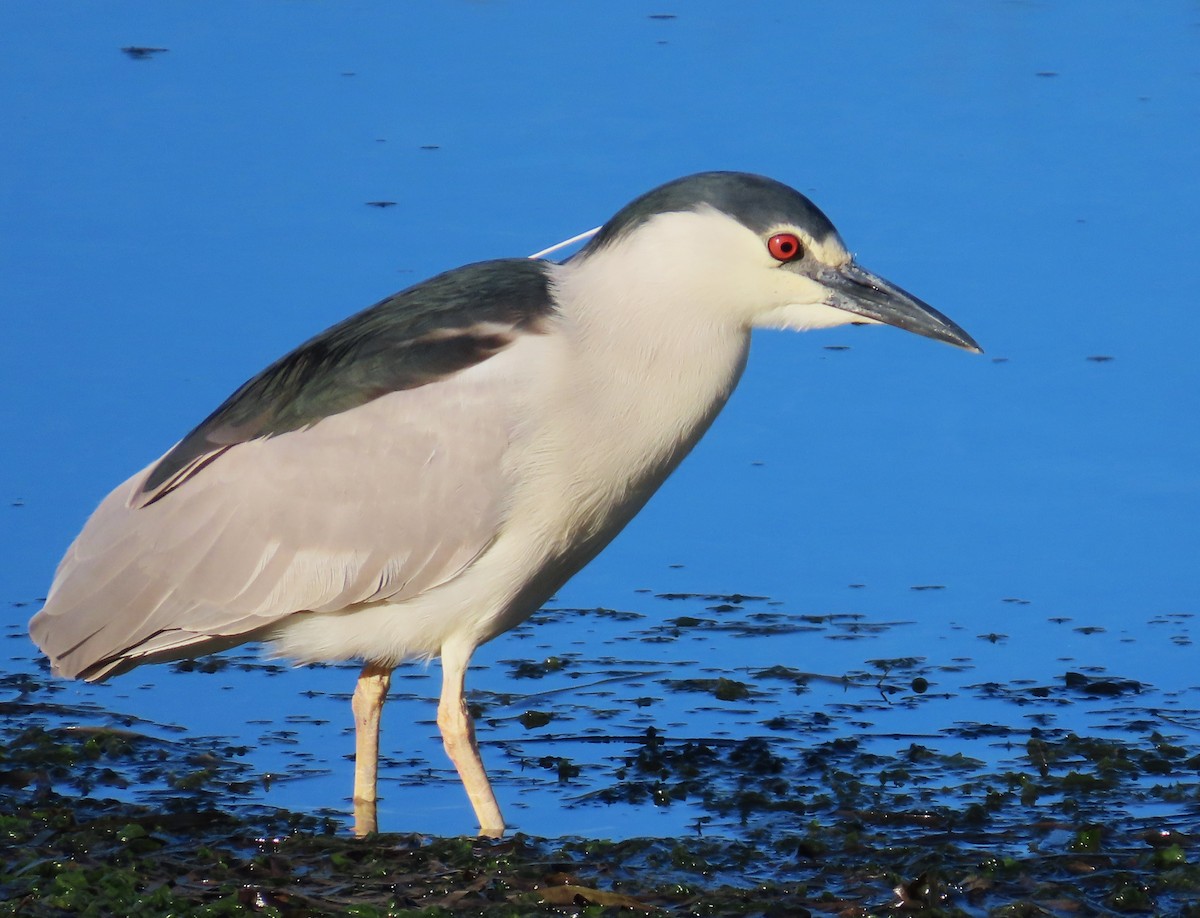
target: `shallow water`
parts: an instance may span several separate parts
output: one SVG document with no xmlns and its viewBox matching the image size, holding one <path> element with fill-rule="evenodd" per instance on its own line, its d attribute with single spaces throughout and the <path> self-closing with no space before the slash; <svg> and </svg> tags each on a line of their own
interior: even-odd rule
<svg viewBox="0 0 1200 918">
<path fill-rule="evenodd" d="M 966 756 L 966 772 L 979 776 L 1032 768 L 1026 744 L 1037 736 L 1161 737 L 1197 753 L 1200 711 L 1196 679 L 1151 681 L 1143 671 L 1106 668 L 1115 639 L 1095 632 L 1083 652 L 1061 657 L 1037 679 L 1011 664 L 1011 637 L 971 634 L 951 620 L 937 636 L 938 601 L 928 602 L 929 591 L 915 591 L 910 606 L 930 605 L 918 619 L 793 612 L 763 597 L 640 594 L 625 610 L 552 609 L 482 651 L 470 678 L 485 757 L 512 829 L 535 835 L 610 838 L 744 833 L 743 818 L 715 817 L 701 798 L 672 799 L 638 791 L 613 797 L 622 764 L 646 745 L 648 729 L 670 750 L 692 743 L 725 745 L 761 736 L 773 755 L 798 758 L 838 739 L 854 739 L 863 752 L 896 757 L 915 744 L 942 756 Z M 352 775 L 349 697 L 357 670 L 347 665 L 290 669 L 238 652 L 192 664 L 147 669 L 105 686 L 63 686 L 54 700 L 75 705 L 86 697 L 98 707 L 88 724 L 115 724 L 170 739 L 164 723 L 185 722 L 190 740 L 212 734 L 214 748 L 236 748 L 234 759 L 270 776 L 233 799 L 333 817 L 349 827 L 348 797 Z M 400 669 L 386 713 L 379 821 L 383 830 L 466 834 L 476 826 L 456 777 L 442 752 L 433 719 L 439 686 L 437 666 Z M 1165 660 L 1191 651 L 1192 618 L 1183 616 L 1133 642 Z M 1187 830 L 1200 814 L 1167 801 L 1128 801 L 1148 825 Z M 963 776 L 934 763 L 929 781 L 945 789 L 926 798 L 927 805 L 952 804 Z M 164 718 L 164 702 L 187 697 L 187 717 Z M 160 790 L 134 782 L 126 797 L 153 800 Z M 669 788 L 678 780 L 668 765 L 660 776 Z M 821 669 L 795 665 L 801 659 L 820 660 Z"/>
</svg>

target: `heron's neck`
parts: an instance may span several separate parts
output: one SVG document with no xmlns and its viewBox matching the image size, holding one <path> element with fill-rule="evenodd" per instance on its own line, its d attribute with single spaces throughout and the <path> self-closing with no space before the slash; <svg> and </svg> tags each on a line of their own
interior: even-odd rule
<svg viewBox="0 0 1200 918">
<path fill-rule="evenodd" d="M 590 270 L 587 262 L 577 270 L 567 265 L 556 279 L 559 303 L 570 304 L 561 321 L 570 343 L 570 365 L 565 368 L 565 393 L 580 441 L 590 443 L 597 454 L 595 466 L 582 472 L 616 484 L 623 477 L 637 491 L 656 488 L 692 448 L 727 401 L 744 369 L 749 347 L 749 330 L 712 320 L 706 310 L 687 310 L 687 303 L 666 303 L 660 298 L 668 291 L 678 296 L 678 287 L 666 287 L 650 278 L 604 270 Z"/>
</svg>

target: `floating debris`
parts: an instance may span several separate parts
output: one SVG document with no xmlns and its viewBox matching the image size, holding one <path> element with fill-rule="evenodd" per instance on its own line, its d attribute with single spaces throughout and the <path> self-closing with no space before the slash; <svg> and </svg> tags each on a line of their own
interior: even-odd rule
<svg viewBox="0 0 1200 918">
<path fill-rule="evenodd" d="M 519 716 L 518 720 L 525 729 L 533 729 L 543 727 L 550 723 L 554 718 L 554 713 L 545 711 L 526 711 Z"/>
<path fill-rule="evenodd" d="M 1109 678 L 1092 679 L 1081 673 L 1068 671 L 1064 676 L 1063 680 L 1066 687 L 1092 696 L 1114 696 L 1129 693 L 1140 693 L 1143 687 L 1138 681 L 1129 679 Z"/>
<path fill-rule="evenodd" d="M 136 46 L 127 46 L 119 49 L 132 59 L 139 60 L 146 60 L 151 59 L 156 55 L 168 52 L 171 49 L 160 47 Z"/>
</svg>

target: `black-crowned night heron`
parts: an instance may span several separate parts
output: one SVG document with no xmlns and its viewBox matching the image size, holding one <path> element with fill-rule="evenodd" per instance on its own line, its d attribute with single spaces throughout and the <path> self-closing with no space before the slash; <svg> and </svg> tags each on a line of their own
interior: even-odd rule
<svg viewBox="0 0 1200 918">
<path fill-rule="evenodd" d="M 973 351 L 979 348 L 965 331 L 929 306 L 857 265 L 828 219 L 804 195 L 765 177 L 716 171 L 678 179 L 638 198 L 611 218 L 579 253 L 561 263 L 523 259 L 490 261 L 458 268 L 398 293 L 309 340 L 250 380 L 162 457 L 109 494 L 62 560 L 45 606 L 31 621 L 30 632 L 61 675 L 98 681 L 148 662 L 200 655 L 252 640 L 269 640 L 277 653 L 299 661 L 365 660 L 352 701 L 357 733 L 354 801 L 357 832 L 374 831 L 379 720 L 392 669 L 404 660 L 441 657 L 443 684 L 437 719 L 447 753 L 461 776 L 484 835 L 501 835 L 505 825 L 480 758 L 464 694 L 464 676 L 474 649 L 524 620 L 616 535 L 692 448 L 729 398 L 745 366 L 752 328 L 805 330 L 854 323 L 886 323 Z"/>
</svg>

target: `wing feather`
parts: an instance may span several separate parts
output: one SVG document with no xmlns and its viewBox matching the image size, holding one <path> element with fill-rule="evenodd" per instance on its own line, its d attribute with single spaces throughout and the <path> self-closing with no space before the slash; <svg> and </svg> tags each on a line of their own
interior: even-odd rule
<svg viewBox="0 0 1200 918">
<path fill-rule="evenodd" d="M 129 479 L 103 501 L 62 561 L 44 609 L 31 621 L 31 633 L 62 674 L 97 679 L 153 658 L 200 654 L 257 636 L 287 616 L 308 611 L 335 611 L 362 603 L 403 600 L 453 578 L 486 549 L 501 528 L 510 486 L 504 468 L 539 349 L 522 346 L 537 335 L 526 335 L 485 361 L 423 386 L 392 392 L 299 429 L 221 447 L 218 458 L 181 485 L 146 503 L 142 487 L 158 462 Z"/>
</svg>

